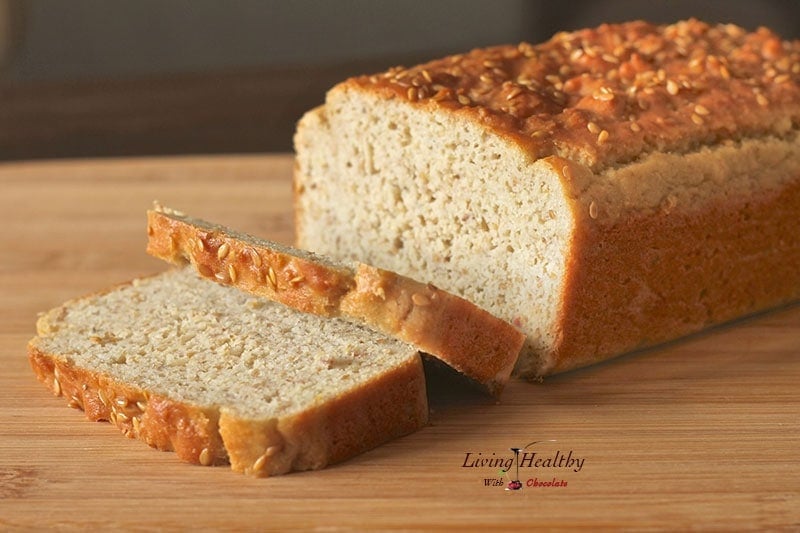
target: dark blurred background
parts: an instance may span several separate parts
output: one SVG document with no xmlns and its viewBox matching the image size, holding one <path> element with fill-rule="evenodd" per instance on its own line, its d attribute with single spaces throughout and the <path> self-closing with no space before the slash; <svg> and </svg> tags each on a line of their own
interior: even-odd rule
<svg viewBox="0 0 800 533">
<path fill-rule="evenodd" d="M 788 39 L 800 38 L 800 0 L 657 1 L 651 0 L 564 1 L 484 0 L 244 0 L 234 1 L 194 0 L 0 0 L 0 160 L 106 156 L 289 151 L 296 120 L 306 110 L 323 102 L 326 89 L 353 73 L 376 72 L 397 64 L 408 64 L 491 44 L 543 41 L 558 31 L 633 19 L 669 22 L 693 16 L 711 22 L 733 22 L 752 30 L 764 24 Z"/>
</svg>

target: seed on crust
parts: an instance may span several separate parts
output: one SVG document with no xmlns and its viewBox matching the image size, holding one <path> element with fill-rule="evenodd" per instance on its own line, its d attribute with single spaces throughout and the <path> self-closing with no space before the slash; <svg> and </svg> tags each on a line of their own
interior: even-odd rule
<svg viewBox="0 0 800 533">
<path fill-rule="evenodd" d="M 692 122 L 696 125 L 702 125 L 704 122 L 703 118 L 699 115 L 695 113 L 696 114 L 692 114 L 691 118 Z"/>
<path fill-rule="evenodd" d="M 236 283 L 238 276 L 237 272 L 233 264 L 229 264 L 227 270 L 228 271 L 228 275 L 232 283 Z"/>
<path fill-rule="evenodd" d="M 593 122 L 589 122 L 587 125 L 587 128 L 591 133 L 596 134 L 600 133 L 601 130 L 597 124 Z"/>
<path fill-rule="evenodd" d="M 303 275 L 299 275 L 289 280 L 289 283 L 293 286 L 297 285 L 301 283 L 306 279 Z"/>
<path fill-rule="evenodd" d="M 203 448 L 199 455 L 199 461 L 202 466 L 211 466 L 213 458 L 209 449 L 207 448 Z"/>
<path fill-rule="evenodd" d="M 759 105 L 763 107 L 765 107 L 769 105 L 769 101 L 763 94 L 759 93 L 757 94 L 756 95 L 756 100 Z"/>
<path fill-rule="evenodd" d="M 598 144 L 603 144 L 608 140 L 609 136 L 609 132 L 606 130 L 602 130 L 598 135 L 597 140 Z"/>
<path fill-rule="evenodd" d="M 136 400 L 136 405 L 139 410 L 143 412 L 146 410 L 147 404 L 145 401 L 141 400 L 137 401 Z"/>
<path fill-rule="evenodd" d="M 56 396 L 60 396 L 62 391 L 61 385 L 57 377 L 53 377 L 53 385 L 54 395 Z"/>
<path fill-rule="evenodd" d="M 678 94 L 679 90 L 679 85 L 673 80 L 668 80 L 666 84 L 666 89 L 669 94 L 674 96 Z"/>
<path fill-rule="evenodd" d="M 272 266 L 269 266 L 267 272 L 267 278 L 273 290 L 277 290 L 278 287 L 276 274 Z"/>
<path fill-rule="evenodd" d="M 264 455 L 267 457 L 271 457 L 277 454 L 282 448 L 282 446 L 278 445 L 272 445 L 267 448 Z"/>
<path fill-rule="evenodd" d="M 593 201 L 592 201 L 589 206 L 589 214 L 592 219 L 596 219 L 598 215 L 598 209 L 597 204 Z"/>
<path fill-rule="evenodd" d="M 411 298 L 412 302 L 416 305 L 422 307 L 428 306 L 431 302 L 429 298 L 425 295 L 421 293 L 414 293 Z"/>
<path fill-rule="evenodd" d="M 78 396 L 74 395 L 73 396 L 72 395 L 68 404 L 69 407 L 82 409 L 83 407 L 81 399 Z"/>
<path fill-rule="evenodd" d="M 267 463 L 268 457 L 266 453 L 262 455 L 254 462 L 252 469 L 253 467 L 253 471 L 257 472 L 261 472 L 265 467 Z"/>
<path fill-rule="evenodd" d="M 263 263 L 261 257 L 255 249 L 251 248 L 249 248 L 249 253 L 251 257 L 253 264 L 257 267 L 261 267 Z"/>
<path fill-rule="evenodd" d="M 197 237 L 195 240 L 195 245 L 198 251 L 201 252 L 205 251 L 205 244 L 201 237 Z"/>
<path fill-rule="evenodd" d="M 141 428 L 141 422 L 139 417 L 135 416 L 131 418 L 132 426 L 133 429 L 136 435 L 138 436 L 140 432 Z"/>
<path fill-rule="evenodd" d="M 694 108 L 694 112 L 698 115 L 702 116 L 709 115 L 710 111 L 704 106 L 700 104 L 696 104 Z"/>
<path fill-rule="evenodd" d="M 217 251 L 217 257 L 220 261 L 224 260 L 227 256 L 230 250 L 230 247 L 228 243 L 224 243 L 219 246 L 219 247 Z"/>
<path fill-rule="evenodd" d="M 98 389 L 97 394 L 98 398 L 104 407 L 108 407 L 108 401 L 105 394 L 102 389 Z"/>
</svg>

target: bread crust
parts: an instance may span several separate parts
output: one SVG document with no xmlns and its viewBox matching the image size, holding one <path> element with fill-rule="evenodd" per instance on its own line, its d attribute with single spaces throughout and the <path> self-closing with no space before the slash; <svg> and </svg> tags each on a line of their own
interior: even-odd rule
<svg viewBox="0 0 800 533">
<path fill-rule="evenodd" d="M 733 24 L 713 25 L 692 19 L 663 26 L 640 21 L 612 24 L 571 32 L 560 32 L 544 43 L 533 45 L 525 43 L 479 49 L 407 68 L 397 67 L 383 73 L 350 78 L 331 91 L 364 91 L 431 110 L 442 109 L 476 122 L 520 145 L 534 159 L 555 155 L 585 165 L 595 172 L 637 159 L 648 152 L 688 152 L 703 144 L 763 135 L 782 135 L 800 123 L 800 41 L 785 41 L 765 27 L 751 33 Z"/>
<path fill-rule="evenodd" d="M 499 395 L 514 367 L 525 337 L 517 328 L 463 299 L 432 286 L 383 270 L 363 264 L 355 264 L 352 268 L 333 264 L 323 258 L 253 237 L 232 233 L 226 228 L 188 217 L 171 209 L 158 207 L 148 212 L 148 253 L 177 265 L 191 263 L 203 277 L 282 303 L 299 310 L 324 316 L 337 316 L 357 321 L 409 343 L 441 360 L 484 386 L 492 394 Z"/>
<path fill-rule="evenodd" d="M 41 351 L 34 338 L 28 345 L 29 360 L 36 377 L 57 396 L 68 398 L 70 407 L 82 409 L 90 421 L 109 421 L 129 438 L 136 438 L 159 450 L 174 451 L 180 460 L 205 466 L 230 464 L 233 470 L 259 477 L 283 474 L 293 471 L 317 469 L 346 460 L 390 440 L 417 431 L 427 423 L 428 413 L 424 374 L 420 357 L 410 358 L 408 362 L 324 404 L 312 406 L 292 416 L 265 420 L 250 420 L 234 415 L 224 407 L 203 407 L 176 400 L 116 380 L 102 373 L 75 366 L 67 357 Z"/>
</svg>

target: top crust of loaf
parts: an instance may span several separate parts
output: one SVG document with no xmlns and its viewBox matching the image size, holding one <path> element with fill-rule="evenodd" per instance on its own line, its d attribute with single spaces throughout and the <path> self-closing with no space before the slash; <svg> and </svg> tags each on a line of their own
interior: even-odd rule
<svg viewBox="0 0 800 533">
<path fill-rule="evenodd" d="M 519 143 L 535 159 L 550 156 L 564 157 L 597 171 L 632 161 L 643 154 L 657 151 L 688 152 L 702 145 L 763 135 L 785 135 L 800 124 L 800 41 L 785 41 L 764 27 L 750 33 L 735 25 L 710 25 L 693 19 L 663 26 L 638 21 L 620 24 L 605 24 L 594 29 L 559 33 L 540 45 L 497 46 L 448 57 L 410 68 L 397 67 L 381 74 L 351 78 L 332 90 L 364 90 L 432 109 L 444 109 L 464 115 Z"/>
</svg>

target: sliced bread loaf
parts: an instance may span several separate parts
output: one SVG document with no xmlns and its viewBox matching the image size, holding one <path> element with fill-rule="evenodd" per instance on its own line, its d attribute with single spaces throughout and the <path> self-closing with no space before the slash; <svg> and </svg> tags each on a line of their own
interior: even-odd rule
<svg viewBox="0 0 800 533">
<path fill-rule="evenodd" d="M 414 66 L 348 79 L 328 92 L 325 104 L 304 116 L 297 129 L 295 187 L 297 245 L 343 260 L 354 258 L 413 277 L 423 276 L 443 289 L 464 297 L 521 328 L 528 336 L 517 371 L 531 378 L 571 369 L 800 298 L 800 236 L 796 222 L 800 202 L 800 41 L 786 41 L 764 28 L 751 33 L 732 25 L 713 25 L 691 20 L 661 26 L 638 21 L 558 34 L 545 43 L 480 49 Z"/>
<path fill-rule="evenodd" d="M 126 434 L 163 450 L 174 450 L 182 460 L 205 465 L 229 463 L 234 470 L 258 476 L 276 475 L 295 470 L 319 469 L 424 426 L 428 414 L 424 376 L 419 352 L 411 346 L 347 321 L 305 314 L 202 279 L 189 269 L 179 269 L 136 281 L 103 293 L 73 300 L 42 315 L 37 324 L 38 336 L 29 342 L 29 357 L 36 375 L 57 394 L 68 398 L 71 406 L 83 409 L 90 420 L 108 420 Z"/>
<path fill-rule="evenodd" d="M 148 215 L 148 253 L 176 264 L 192 263 L 203 277 L 276 301 L 305 312 L 327 317 L 341 317 L 358 322 L 414 345 L 422 351 L 432 355 L 481 384 L 497 395 L 511 375 L 525 336 L 512 325 L 463 299 L 434 287 L 385 270 L 354 262 L 335 262 L 324 257 L 237 232 L 157 205 Z"/>
</svg>

